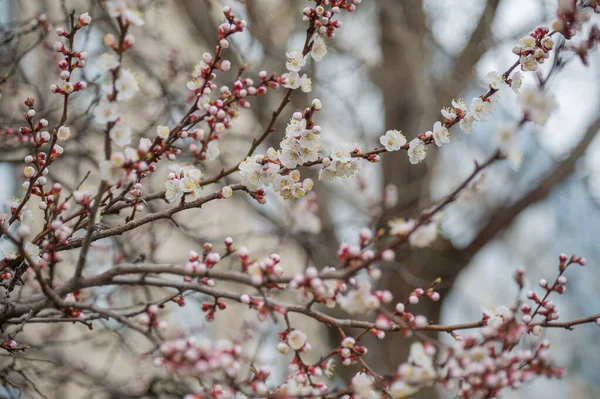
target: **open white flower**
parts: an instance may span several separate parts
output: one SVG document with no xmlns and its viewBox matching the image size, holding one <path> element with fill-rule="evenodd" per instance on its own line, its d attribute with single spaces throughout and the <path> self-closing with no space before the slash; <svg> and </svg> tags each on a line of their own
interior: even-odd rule
<svg viewBox="0 0 600 399">
<path fill-rule="evenodd" d="M 178 180 L 167 180 L 165 183 L 165 198 L 167 202 L 172 203 L 183 197 L 184 191 L 181 182 Z"/>
<path fill-rule="evenodd" d="M 321 35 L 316 35 L 313 41 L 311 52 L 311 56 L 315 61 L 319 62 L 326 56 L 327 52 L 327 47 L 326 43 L 324 39 Z"/>
<path fill-rule="evenodd" d="M 269 185 L 272 181 L 275 174 L 280 171 L 280 166 L 270 162 L 262 163 L 265 158 L 263 155 L 254 155 L 246 158 L 239 166 L 239 172 L 242 178 L 241 183 L 249 189 L 254 191 Z"/>
<path fill-rule="evenodd" d="M 464 132 L 468 134 L 472 133 L 472 126 L 475 120 L 472 113 L 468 111 L 465 115 L 459 122 L 459 126 Z"/>
<path fill-rule="evenodd" d="M 425 158 L 427 153 L 426 150 L 426 146 L 424 142 L 418 138 L 414 138 L 409 144 L 408 154 L 410 163 L 415 164 L 422 162 Z"/>
<path fill-rule="evenodd" d="M 290 72 L 299 72 L 306 63 L 306 59 L 300 50 L 295 49 L 287 52 L 286 54 L 287 58 L 286 67 Z"/>
<path fill-rule="evenodd" d="M 396 130 L 388 130 L 385 135 L 380 137 L 380 143 L 384 146 L 387 151 L 396 151 L 401 149 L 405 145 L 407 141 L 404 135 L 400 131 Z"/>
<path fill-rule="evenodd" d="M 207 146 L 206 155 L 207 159 L 212 161 L 213 160 L 217 159 L 220 154 L 220 149 L 217 140 L 211 140 Z"/>
<path fill-rule="evenodd" d="M 114 102 L 110 102 L 106 99 L 102 99 L 99 103 L 94 112 L 94 118 L 95 122 L 101 125 L 110 122 L 112 122 L 119 118 L 118 109 L 118 104 Z"/>
<path fill-rule="evenodd" d="M 123 147 L 130 144 L 132 140 L 131 139 L 132 135 L 131 128 L 120 120 L 112 127 L 109 133 L 110 137 L 114 143 L 118 146 Z"/>
<path fill-rule="evenodd" d="M 118 92 L 117 97 L 117 101 L 127 100 L 133 97 L 139 90 L 139 86 L 132 72 L 127 69 L 123 69 L 125 70 L 121 70 L 119 78 L 115 81 L 115 87 Z"/>
<path fill-rule="evenodd" d="M 470 112 L 473 118 L 477 121 L 486 121 L 492 113 L 493 109 L 492 104 L 488 101 L 483 101 L 480 97 L 476 97 L 472 99 L 471 108 Z"/>
<path fill-rule="evenodd" d="M 439 121 L 434 124 L 434 125 L 432 134 L 434 138 L 435 144 L 439 147 L 440 147 L 444 144 L 445 144 L 449 143 L 450 139 L 450 133 L 448 129 L 440 122 Z"/>
<path fill-rule="evenodd" d="M 118 59 L 116 55 L 111 53 L 104 53 L 98 58 L 97 65 L 98 66 L 105 69 L 110 70 L 116 69 L 120 64 Z"/>
<path fill-rule="evenodd" d="M 419 227 L 410 235 L 409 240 L 411 246 L 421 248 L 426 247 L 430 245 L 437 238 L 438 230 L 437 224 L 434 222 Z"/>
<path fill-rule="evenodd" d="M 523 74 L 519 71 L 518 71 L 513 74 L 512 78 L 511 87 L 514 92 L 518 94 L 521 89 L 523 84 Z"/>
<path fill-rule="evenodd" d="M 498 90 L 507 86 L 507 85 L 504 79 L 503 75 L 495 71 L 490 71 L 492 72 L 487 73 L 485 77 L 485 81 L 494 89 Z"/>
<path fill-rule="evenodd" d="M 356 395 L 354 397 L 357 395 L 362 399 L 377 399 L 381 396 L 379 392 L 373 387 L 374 381 L 374 377 L 362 372 L 358 372 L 352 379 L 352 388 Z"/>
<path fill-rule="evenodd" d="M 287 341 L 288 345 L 295 350 L 299 350 L 303 348 L 307 341 L 307 336 L 301 331 L 296 329 L 294 330 L 288 334 Z"/>
<path fill-rule="evenodd" d="M 534 55 L 532 54 L 528 56 L 521 55 L 520 60 L 519 60 L 521 67 L 523 71 L 535 71 L 537 70 L 539 66 L 537 61 Z"/>
<path fill-rule="evenodd" d="M 519 46 L 520 46 L 522 50 L 531 51 L 535 49 L 536 45 L 536 39 L 532 36 L 528 34 L 528 35 L 524 36 L 519 39 Z"/>
</svg>

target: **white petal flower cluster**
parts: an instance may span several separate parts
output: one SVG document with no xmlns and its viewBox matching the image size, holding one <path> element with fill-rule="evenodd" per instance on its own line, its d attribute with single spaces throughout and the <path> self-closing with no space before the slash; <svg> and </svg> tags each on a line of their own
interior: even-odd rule
<svg viewBox="0 0 600 399">
<path fill-rule="evenodd" d="M 312 91 L 312 80 L 305 74 L 300 75 L 301 68 L 305 66 L 307 58 L 300 49 L 291 49 L 286 54 L 287 59 L 286 66 L 288 72 L 283 74 L 282 76 L 285 80 L 283 87 L 290 89 L 296 89 L 300 88 L 303 92 L 308 93 Z M 313 46 L 311 51 L 311 55 L 316 61 L 320 61 L 324 57 L 327 52 L 325 41 L 317 35 L 313 41 Z"/>
<path fill-rule="evenodd" d="M 292 169 L 304 163 L 315 161 L 320 157 L 321 145 L 320 127 L 316 125 L 311 129 L 306 129 L 307 120 L 301 116 L 295 114 L 286 127 L 286 136 L 280 145 L 281 149 L 276 153 L 280 161 L 286 168 Z"/>
<path fill-rule="evenodd" d="M 280 194 L 285 200 L 298 199 L 304 196 L 308 192 L 312 190 L 313 185 L 313 181 L 307 178 L 301 181 L 300 171 L 294 170 L 289 173 L 284 175 L 280 174 L 275 174 L 273 178 L 272 185 L 275 192 L 279 192 Z"/>
<path fill-rule="evenodd" d="M 514 53 L 520 56 L 519 62 L 523 71 L 534 71 L 538 70 L 540 64 L 544 63 L 549 57 L 549 52 L 554 48 L 554 40 L 549 36 L 545 36 L 540 40 L 538 46 L 538 40 L 534 34 L 529 34 L 520 38 L 519 44 L 513 48 L 513 53 Z"/>
<path fill-rule="evenodd" d="M 333 180 L 339 178 L 347 178 L 355 176 L 358 170 L 359 163 L 357 159 L 352 157 L 352 155 L 358 147 L 354 144 L 344 143 L 333 145 L 331 157 L 323 159 L 323 167 L 319 173 L 319 180 Z"/>
<path fill-rule="evenodd" d="M 281 168 L 278 164 L 273 162 L 267 157 L 263 155 L 253 155 L 255 156 L 250 156 L 240 163 L 239 167 L 239 171 L 242 179 L 241 183 L 250 190 L 254 191 L 267 186 L 273 181 L 274 176 L 278 173 Z"/>
<path fill-rule="evenodd" d="M 306 76 L 308 75 L 306 74 L 301 75 L 297 72 L 293 71 L 291 72 L 285 73 L 282 75 L 286 80 L 282 87 L 292 89 L 296 89 L 301 88 L 302 91 L 309 94 L 312 90 L 312 80 Z"/>
<path fill-rule="evenodd" d="M 172 203 L 180 199 L 185 195 L 189 194 L 192 199 L 197 199 L 200 195 L 202 188 L 200 185 L 202 178 L 202 172 L 194 166 L 180 164 L 170 165 L 170 168 L 173 172 L 169 174 L 169 178 L 165 183 L 165 198 L 167 202 Z"/>
<path fill-rule="evenodd" d="M 349 291 L 345 296 L 337 295 L 337 302 L 343 310 L 350 314 L 363 314 L 378 309 L 382 303 L 390 303 L 393 297 L 389 291 L 378 291 L 372 292 L 372 283 L 368 280 L 362 280 L 357 283 L 356 289 Z"/>
<path fill-rule="evenodd" d="M 558 106 L 555 98 L 552 94 L 544 92 L 534 86 L 533 88 L 528 88 L 524 90 L 520 98 L 521 105 L 527 118 L 540 126 L 545 124 L 552 113 Z"/>
</svg>

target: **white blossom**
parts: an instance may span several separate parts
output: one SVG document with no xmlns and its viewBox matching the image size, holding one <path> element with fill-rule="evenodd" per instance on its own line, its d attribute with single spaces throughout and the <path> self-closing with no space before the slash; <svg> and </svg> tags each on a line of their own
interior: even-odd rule
<svg viewBox="0 0 600 399">
<path fill-rule="evenodd" d="M 58 140 L 62 141 L 66 141 L 70 136 L 70 128 L 69 128 L 65 126 L 60 126 L 57 132 L 57 136 Z"/>
<path fill-rule="evenodd" d="M 120 120 L 112 127 L 109 133 L 110 137 L 115 144 L 120 147 L 123 147 L 130 144 L 132 137 L 131 128 L 126 124 Z"/>
<path fill-rule="evenodd" d="M 105 69 L 110 70 L 116 69 L 120 64 L 119 63 L 118 57 L 114 54 L 110 53 L 104 53 L 98 58 L 97 65 L 98 66 Z"/>
<path fill-rule="evenodd" d="M 511 87 L 514 92 L 518 94 L 521 89 L 523 84 L 523 74 L 519 71 L 518 71 L 513 74 L 512 78 Z"/>
<path fill-rule="evenodd" d="M 507 86 L 507 84 L 502 74 L 499 73 L 495 71 L 490 71 L 492 72 L 487 73 L 485 77 L 485 81 L 494 89 L 498 90 Z"/>
<path fill-rule="evenodd" d="M 165 198 L 167 202 L 172 203 L 182 198 L 184 194 L 184 190 L 180 180 L 167 180 L 165 183 Z"/>
<path fill-rule="evenodd" d="M 427 153 L 426 150 L 426 146 L 424 142 L 418 138 L 414 138 L 409 144 L 408 154 L 410 163 L 415 164 L 422 162 L 425 158 Z"/>
<path fill-rule="evenodd" d="M 536 39 L 532 36 L 528 34 L 528 35 L 524 36 L 519 39 L 519 45 L 521 49 L 527 51 L 531 51 L 535 49 L 536 45 Z"/>
<path fill-rule="evenodd" d="M 121 101 L 131 99 L 139 90 L 139 86 L 132 72 L 127 69 L 121 70 L 118 78 L 115 83 L 115 87 L 117 91 L 117 101 Z"/>
<path fill-rule="evenodd" d="M 297 329 L 295 329 L 289 333 L 287 338 L 287 342 L 290 347 L 295 350 L 299 350 L 303 348 L 307 341 L 307 336 L 301 331 Z"/>
<path fill-rule="evenodd" d="M 220 149 L 217 140 L 211 140 L 207 146 L 206 155 L 207 159 L 212 161 L 213 160 L 217 159 L 220 154 Z"/>
<path fill-rule="evenodd" d="M 396 130 L 388 130 L 385 135 L 380 137 L 380 143 L 384 146 L 387 151 L 396 151 L 401 149 L 405 145 L 407 141 L 404 135 L 400 131 Z"/>
<path fill-rule="evenodd" d="M 118 109 L 118 104 L 114 102 L 110 102 L 106 99 L 102 99 L 99 103 L 94 112 L 94 118 L 95 122 L 101 125 L 110 122 L 112 122 L 119 118 Z"/>
<path fill-rule="evenodd" d="M 302 53 L 302 51 L 296 49 L 292 49 L 286 53 L 287 58 L 286 67 L 290 72 L 299 72 L 306 63 L 306 57 Z"/>
<path fill-rule="evenodd" d="M 430 245 L 437 237 L 438 231 L 438 227 L 436 223 L 432 222 L 428 224 L 419 226 L 410 236 L 409 240 L 410 246 L 421 248 L 426 247 Z"/>
<path fill-rule="evenodd" d="M 316 35 L 312 43 L 311 56 L 315 61 L 319 62 L 326 56 L 327 52 L 327 46 L 326 42 L 322 36 L 320 35 Z"/>
<path fill-rule="evenodd" d="M 262 155 L 254 155 L 246 158 L 239 166 L 239 171 L 242 178 L 242 184 L 251 190 L 258 190 L 258 189 L 269 185 L 272 181 L 275 174 L 279 171 L 280 167 L 279 165 L 269 162 L 263 163 L 265 157 Z"/>
<path fill-rule="evenodd" d="M 538 63 L 536 59 L 535 55 L 532 54 L 527 56 L 523 55 L 522 55 L 519 60 L 521 67 L 523 71 L 536 71 L 538 68 Z"/>
<path fill-rule="evenodd" d="M 459 122 L 459 126 L 464 132 L 468 134 L 472 133 L 472 126 L 475 120 L 472 113 L 468 111 L 465 115 Z"/>
<path fill-rule="evenodd" d="M 493 111 L 493 107 L 490 101 L 483 101 L 480 97 L 476 97 L 472 100 L 470 113 L 476 121 L 486 121 L 489 117 Z"/>
<path fill-rule="evenodd" d="M 439 121 L 434 124 L 434 125 L 432 134 L 434 138 L 435 144 L 439 147 L 440 147 L 444 144 L 445 144 L 449 143 L 450 139 L 450 133 L 448 129 L 440 122 Z"/>
<path fill-rule="evenodd" d="M 358 394 L 358 399 L 379 399 L 381 396 L 379 392 L 377 392 L 373 385 L 374 385 L 374 378 L 366 373 L 358 372 L 352 379 L 352 387 L 356 395 L 354 397 Z"/>
</svg>

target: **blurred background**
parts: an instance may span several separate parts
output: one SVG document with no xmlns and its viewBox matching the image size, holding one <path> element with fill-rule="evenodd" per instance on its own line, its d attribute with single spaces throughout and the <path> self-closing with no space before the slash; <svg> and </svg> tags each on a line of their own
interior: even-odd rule
<svg viewBox="0 0 600 399">
<path fill-rule="evenodd" d="M 518 294 L 512 275 L 517 267 L 525 267 L 530 288 L 542 277 L 552 280 L 556 274 L 559 253 L 576 253 L 589 259 L 585 269 L 569 271 L 566 295 L 555 299 L 565 321 L 600 312 L 600 138 L 600 57 L 594 52 L 587 67 L 573 54 L 563 54 L 566 65 L 546 85 L 560 105 L 543 128 L 526 123 L 519 138 L 525 161 L 517 171 L 505 163 L 495 164 L 479 182 L 477 195 L 464 196 L 443 214 L 440 238 L 427 250 L 400 249 L 395 264 L 385 267 L 377 287 L 390 290 L 401 301 L 416 287 L 425 287 L 441 276 L 441 302 L 422 301 L 420 311 L 438 323 L 457 323 L 479 320 L 483 309 L 513 303 Z M 363 150 L 379 146 L 378 137 L 389 129 L 400 129 L 409 139 L 431 128 L 454 97 L 470 99 L 488 90 L 483 78 L 488 71 L 504 72 L 516 59 L 511 50 L 519 38 L 541 25 L 550 26 L 556 14 L 557 0 L 364 0 L 355 14 L 342 13 L 343 27 L 329 44 L 329 55 L 319 64 L 311 63 L 306 71 L 313 80 L 313 93 L 295 92 L 264 148 L 279 145 L 289 116 L 319 97 L 325 105 L 316 120 L 323 128 L 324 153 L 336 142 L 358 142 Z M 473 171 L 474 160 L 482 161 L 492 154 L 498 124 L 523 117 L 513 92 L 503 95 L 497 112 L 468 136 L 455 127 L 450 145 L 430 150 L 425 164 L 410 165 L 404 152 L 385 154 L 380 164 L 363 164 L 358 179 L 318 182 L 316 170 L 302 170 L 303 176 L 315 178 L 314 194 L 296 202 L 284 202 L 275 193 L 263 207 L 242 195 L 176 216 L 180 229 L 165 221 L 93 246 L 92 261 L 97 271 L 142 254 L 155 263 L 184 262 L 188 251 L 207 241 L 220 244 L 225 236 L 232 236 L 237 244 L 248 246 L 256 256 L 281 253 L 287 275 L 309 266 L 335 266 L 337 249 L 342 242 L 355 243 L 362 226 L 384 227 L 389 219 L 413 216 L 452 190 Z M 130 0 L 127 4 L 144 12 L 145 26 L 133 30 L 137 43 L 123 63 L 135 73 L 142 90 L 125 112 L 137 136 L 152 137 L 156 124 L 174 125 L 189 106 L 185 82 L 204 51 L 213 51 L 223 3 L 247 20 L 249 29 L 236 37 L 227 56 L 233 63 L 232 73 L 218 78 L 219 83 L 232 85 L 236 68 L 246 63 L 249 77 L 261 70 L 283 74 L 286 49 L 303 46 L 306 28 L 300 14 L 308 2 L 297 0 Z M 102 37 L 117 28 L 97 1 L 0 0 L 0 75 L 10 71 L 19 55 L 40 40 L 40 44 L 20 59 L 0 98 L 0 128 L 21 127 L 24 96 L 34 95 L 38 114 L 52 121 L 58 118 L 55 100 L 47 88 L 58 79 L 51 48 L 56 38 L 53 28 L 47 38 L 35 33 L 15 34 L 42 12 L 55 26 L 65 26 L 65 9 L 91 13 L 93 25 L 75 44 L 91 53 L 84 73 L 90 89 L 73 103 L 70 124 L 73 138 L 66 147 L 61 169 L 55 168 L 51 178 L 72 188 L 91 170 L 90 187 L 97 181 L 102 135 L 89 116 L 97 103 L 103 78 L 94 61 L 103 52 Z M 25 331 L 38 354 L 62 367 L 61 380 L 38 363 L 26 370 L 31 381 L 56 389 L 57 397 L 130 397 L 166 397 L 177 390 L 160 370 L 133 355 L 143 352 L 143 345 L 116 324 L 106 322 L 91 333 L 85 326 L 46 326 L 44 331 Z M 589 324 L 570 331 L 546 331 L 541 338 L 550 339 L 556 362 L 566 367 L 569 375 L 561 382 L 539 379 L 516 392 L 505 392 L 506 398 L 600 398 L 600 364 L 596 355 L 600 342 L 600 329 Z M 220 141 L 220 159 L 199 166 L 207 177 L 239 161 L 254 137 L 264 129 L 283 94 L 279 91 L 254 100 Z M 185 307 L 170 310 L 170 335 L 222 335 L 257 322 L 254 314 L 206 323 L 199 308 L 203 298 L 194 295 Z M 22 194 L 20 175 L 26 147 L 11 146 L 0 139 L 0 200 Z M 406 356 L 409 340 L 391 334 L 383 341 L 368 341 L 368 363 L 381 373 L 393 371 Z M 273 383 L 284 378 L 286 359 L 275 351 L 278 328 L 267 321 L 259 325 L 260 335 L 252 340 L 259 362 L 282 366 L 273 374 Z M 316 353 L 338 339 L 337 333 L 299 318 L 294 322 L 307 331 Z M 146 293 L 125 289 L 90 293 L 96 303 L 132 305 Z M 167 168 L 151 177 L 144 193 L 159 192 L 168 172 Z M 418 398 L 452 397 L 451 391 L 430 389 Z M 338 383 L 348 380 L 357 370 L 336 368 Z M 381 197 L 398 195 L 394 206 L 381 207 Z M 116 215 L 101 222 L 116 226 L 124 217 Z M 526 74 L 525 87 L 538 84 L 534 74 Z M 168 204 L 153 203 L 148 211 L 164 209 Z M 29 384 L 21 397 L 36 397 Z M 541 66 L 541 77 L 550 69 L 550 61 Z M 5 392 L 6 397 L 19 397 L 19 392 Z M 82 348 L 91 354 L 82 358 Z"/>
</svg>

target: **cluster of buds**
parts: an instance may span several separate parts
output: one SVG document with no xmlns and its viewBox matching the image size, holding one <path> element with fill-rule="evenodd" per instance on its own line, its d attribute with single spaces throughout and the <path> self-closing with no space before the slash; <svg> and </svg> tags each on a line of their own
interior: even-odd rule
<svg viewBox="0 0 600 399">
<path fill-rule="evenodd" d="M 244 247 L 241 247 L 238 251 L 242 267 L 244 272 L 250 275 L 253 284 L 258 285 L 264 285 L 268 288 L 280 288 L 278 284 L 273 283 L 269 283 L 269 281 L 283 276 L 283 269 L 280 263 L 281 259 L 278 254 L 272 254 L 268 257 L 261 260 L 249 260 L 248 250 Z"/>
<path fill-rule="evenodd" d="M 340 360 L 344 366 L 348 366 L 357 363 L 359 358 L 367 353 L 367 349 L 365 346 L 357 345 L 355 339 L 351 337 L 345 337 L 342 341 L 340 346 L 337 350 Z"/>
<path fill-rule="evenodd" d="M 45 33 L 49 32 L 52 25 L 47 21 L 47 14 L 43 13 L 42 13 L 30 21 L 31 26 L 35 27 L 39 27 Z"/>
<path fill-rule="evenodd" d="M 248 305 L 249 307 L 258 311 L 258 315 L 257 316 L 260 321 L 265 321 L 270 312 L 276 312 L 284 316 L 287 312 L 287 308 L 281 306 L 267 303 L 265 300 L 252 298 L 246 294 L 242 294 L 239 299 L 241 303 Z"/>
<path fill-rule="evenodd" d="M 168 327 L 168 323 L 163 320 L 158 320 L 158 313 L 161 306 L 153 304 L 146 308 L 146 311 L 138 316 L 138 322 L 143 326 L 147 326 L 150 328 L 155 328 L 159 330 L 164 330 Z"/>
<path fill-rule="evenodd" d="M 204 54 L 201 62 L 197 64 L 192 74 L 193 80 L 187 83 L 187 88 L 195 92 L 197 96 L 208 95 L 218 87 L 212 82 L 216 76 L 214 72 L 215 69 L 224 71 L 228 71 L 232 65 L 229 61 L 220 59 L 221 52 L 225 49 L 229 47 L 228 37 L 236 33 L 243 31 L 247 25 L 245 20 L 238 19 L 233 15 L 229 6 L 223 7 L 223 13 L 226 19 L 218 28 L 218 43 L 216 49 L 216 56 L 214 57 L 208 53 Z"/>
<path fill-rule="evenodd" d="M 15 340 L 10 340 L 3 342 L 0 346 L 3 349 L 11 353 L 13 353 L 21 351 L 25 351 L 30 348 L 28 347 L 30 346 L 24 345 L 20 346 Z"/>
<path fill-rule="evenodd" d="M 507 388 L 518 389 L 523 383 L 531 381 L 535 377 L 541 375 L 550 378 L 564 376 L 564 369 L 553 367 L 549 359 L 547 349 L 549 345 L 547 341 L 540 343 L 535 351 L 527 350 L 511 350 L 515 344 L 514 339 L 506 339 L 507 336 L 520 336 L 523 332 L 522 324 L 509 323 L 504 325 L 503 332 L 498 336 L 492 339 L 484 339 L 483 343 L 478 337 L 466 337 L 461 341 L 456 343 L 449 353 L 445 366 L 440 372 L 440 382 L 444 385 L 449 385 L 452 380 L 458 380 L 460 389 L 457 393 L 457 398 L 474 398 L 483 396 L 496 397 L 502 389 Z"/>
<path fill-rule="evenodd" d="M 202 275 L 221 261 L 221 256 L 216 252 L 212 252 L 214 246 L 210 243 L 204 243 L 203 248 L 202 257 L 195 251 L 190 251 L 188 261 L 186 265 L 186 271 L 193 275 Z M 200 278 L 200 282 L 205 285 L 214 286 L 214 280 L 208 277 Z M 187 281 L 192 281 L 191 277 L 185 275 L 184 280 Z"/>
<path fill-rule="evenodd" d="M 70 307 L 66 308 L 60 309 L 67 317 L 74 318 L 84 318 L 84 315 L 81 309 L 74 307 Z M 81 290 L 77 290 L 67 294 L 64 298 L 65 301 L 77 303 L 82 301 L 83 299 L 81 295 Z M 48 254 L 43 254 L 46 255 Z"/>
<path fill-rule="evenodd" d="M 49 89 L 54 93 L 67 95 L 85 89 L 88 84 L 84 81 L 79 81 L 74 84 L 71 81 L 71 76 L 74 70 L 85 66 L 88 54 L 84 51 L 73 51 L 75 49 L 67 48 L 63 42 L 56 42 L 53 47 L 53 50 L 63 55 L 63 58 L 57 63 L 60 70 L 60 79 L 64 81 L 64 84 L 59 85 L 53 84 Z M 73 43 L 73 39 L 77 31 L 81 28 L 90 24 L 91 18 L 86 12 L 77 18 L 77 23 L 68 31 L 62 28 L 58 28 L 56 32 L 58 36 L 66 38 L 68 43 Z M 73 62 L 74 58 L 77 61 Z"/>
<path fill-rule="evenodd" d="M 65 224 L 59 219 L 54 219 L 50 225 L 51 230 L 53 234 L 53 238 L 52 241 L 48 239 L 44 239 L 41 244 L 42 248 L 47 251 L 43 255 L 43 259 L 52 252 L 53 244 L 56 243 L 64 243 L 70 238 L 73 233 L 73 229 Z M 60 259 L 56 253 L 53 253 L 52 261 L 55 262 L 60 261 Z M 50 261 L 50 258 L 45 260 Z"/>
<path fill-rule="evenodd" d="M 205 317 L 206 321 L 210 322 L 214 320 L 216 311 L 219 310 L 225 310 L 227 306 L 225 302 L 221 300 L 215 300 L 215 304 L 207 303 L 203 303 L 201 307 L 202 311 L 206 313 Z"/>
<path fill-rule="evenodd" d="M 538 68 L 538 64 L 542 64 L 549 56 L 549 52 L 554 48 L 554 42 L 552 38 L 549 34 L 549 29 L 546 27 L 538 27 L 535 31 L 521 38 L 518 45 L 513 48 L 513 53 L 520 57 L 519 62 L 523 71 L 536 71 Z"/>
<path fill-rule="evenodd" d="M 369 249 L 363 251 L 360 246 L 356 245 L 350 245 L 346 243 L 342 243 L 339 248 L 337 254 L 338 259 L 344 267 L 353 267 L 360 264 L 373 259 L 375 255 L 374 251 Z"/>
<path fill-rule="evenodd" d="M 588 58 L 589 52 L 593 50 L 600 42 L 600 29 L 597 25 L 593 25 L 591 29 L 587 40 L 585 40 L 576 45 L 566 45 L 565 48 L 574 52 L 579 56 L 582 61 L 584 65 L 588 66 Z"/>
<path fill-rule="evenodd" d="M 215 343 L 206 339 L 196 339 L 192 337 L 185 340 L 165 341 L 159 348 L 161 356 L 154 359 L 157 366 L 164 366 L 169 371 L 182 376 L 202 376 L 203 378 L 215 380 L 235 379 L 240 371 L 241 367 L 247 356 L 241 346 L 229 340 L 220 340 Z"/>
<path fill-rule="evenodd" d="M 340 293 L 346 292 L 346 284 L 339 280 L 335 279 L 328 279 L 324 280 L 320 278 L 317 268 L 311 266 L 307 268 L 304 274 L 296 274 L 288 287 L 299 290 L 298 297 L 299 302 L 307 304 L 313 301 L 324 304 L 331 308 L 335 307 L 336 299 Z M 323 273 L 333 272 L 337 269 L 330 267 L 323 268 Z"/>
<path fill-rule="evenodd" d="M 588 21 L 590 17 L 586 11 L 577 6 L 578 0 L 560 0 L 557 12 L 557 20 L 553 23 L 552 28 L 556 31 L 564 35 L 566 39 L 570 39 L 576 35 L 577 31 L 580 31 L 584 22 Z M 600 2 L 597 0 L 586 1 L 588 0 L 582 2 L 584 7 L 591 7 L 596 13 L 600 13 Z"/>
<path fill-rule="evenodd" d="M 356 6 L 362 2 L 362 0 L 352 0 L 350 3 L 345 0 L 326 0 L 321 2 L 315 7 L 306 7 L 303 11 L 303 21 L 308 23 L 313 22 L 317 30 L 318 34 L 333 38 L 335 35 L 335 29 L 341 27 L 341 21 L 332 19 L 343 10 L 350 12 L 356 11 Z M 326 10 L 325 6 L 330 6 L 330 8 Z"/>
</svg>

